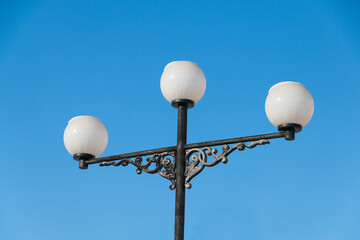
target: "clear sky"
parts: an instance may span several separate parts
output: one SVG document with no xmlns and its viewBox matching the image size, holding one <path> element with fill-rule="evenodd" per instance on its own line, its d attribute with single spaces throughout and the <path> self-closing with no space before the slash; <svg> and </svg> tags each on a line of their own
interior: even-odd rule
<svg viewBox="0 0 360 240">
<path fill-rule="evenodd" d="M 160 90 L 160 77 L 166 64 L 175 60 L 195 61 L 203 70 L 207 79 L 207 88 L 204 97 L 188 113 L 188 143 L 276 132 L 265 116 L 264 105 L 268 89 L 277 82 L 289 80 L 303 83 L 312 94 L 315 102 L 314 117 L 293 142 L 274 140 L 270 144 L 230 155 L 228 164 L 206 169 L 192 181 L 194 187 L 186 193 L 185 239 L 305 240 L 360 240 L 360 112 L 360 1 L 303 0 L 299 1 L 76 1 L 65 0 L 21 1 L 0 0 L 0 209 L 0 240 L 52 240 L 173 239 L 174 193 L 168 189 L 169 182 L 158 175 L 137 175 L 133 166 L 101 168 L 93 165 L 82 171 L 63 146 L 63 132 L 69 119 L 78 115 L 92 115 L 101 119 L 109 131 L 109 142 L 103 156 L 176 145 L 176 111 L 163 97 Z"/>
</svg>

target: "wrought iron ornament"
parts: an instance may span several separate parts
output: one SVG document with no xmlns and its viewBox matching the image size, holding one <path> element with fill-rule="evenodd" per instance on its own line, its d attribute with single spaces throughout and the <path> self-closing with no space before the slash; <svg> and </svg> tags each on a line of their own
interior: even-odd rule
<svg viewBox="0 0 360 240">
<path fill-rule="evenodd" d="M 159 173 L 159 175 L 171 181 L 172 184 L 168 187 L 172 190 L 176 189 L 175 188 L 175 167 L 174 160 L 172 161 L 169 157 L 175 159 L 175 152 L 162 152 L 164 153 L 155 154 L 150 157 L 146 158 L 147 163 L 143 164 L 143 157 L 139 156 L 135 157 L 135 160 L 131 160 L 130 158 L 126 158 L 122 159 L 117 162 L 111 161 L 113 162 L 104 162 L 100 163 L 100 166 L 128 166 L 129 163 L 137 167 L 136 172 L 137 174 L 141 174 L 143 171 L 147 173 L 152 174 Z M 149 169 L 153 165 L 154 169 Z"/>
<path fill-rule="evenodd" d="M 213 167 L 220 163 L 226 164 L 228 161 L 228 156 L 236 150 L 242 151 L 247 148 L 251 149 L 259 145 L 269 144 L 270 143 L 267 139 L 263 139 L 247 144 L 240 142 L 231 147 L 227 144 L 223 145 L 221 154 L 217 154 L 218 150 L 211 146 L 200 148 L 194 148 L 186 151 L 185 187 L 189 189 L 192 187 L 191 180 L 196 176 L 203 171 L 205 167 Z M 130 158 L 125 158 L 118 161 L 102 162 L 99 166 L 127 166 L 131 164 L 137 167 L 136 172 L 138 174 L 145 172 L 151 174 L 157 173 L 161 176 L 167 179 L 173 183 L 168 187 L 173 191 L 175 188 L 175 151 L 169 152 L 158 153 L 146 158 L 146 163 L 143 164 L 143 157 L 138 156 L 133 160 Z M 216 158 L 213 161 L 209 162 L 207 156 Z M 148 168 L 155 167 L 152 169 Z"/>
<path fill-rule="evenodd" d="M 209 147 L 199 148 L 190 149 L 190 150 L 186 152 L 186 158 L 185 185 L 189 190 L 192 186 L 190 183 L 191 180 L 200 173 L 202 172 L 205 167 L 211 167 L 215 166 L 221 162 L 225 164 L 229 161 L 227 157 L 236 150 L 243 151 L 246 147 L 251 149 L 259 145 L 271 144 L 268 140 L 262 139 L 255 142 L 249 143 L 251 144 L 246 144 L 242 142 L 238 143 L 231 147 L 227 144 L 222 146 L 222 150 L 223 150 L 221 154 L 217 154 L 217 149 Z M 208 156 L 216 158 L 212 162 L 208 162 Z"/>
</svg>

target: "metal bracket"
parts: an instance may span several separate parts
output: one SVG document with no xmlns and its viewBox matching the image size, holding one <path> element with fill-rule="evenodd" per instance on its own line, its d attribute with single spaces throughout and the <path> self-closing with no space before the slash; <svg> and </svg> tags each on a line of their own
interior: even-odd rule
<svg viewBox="0 0 360 240">
<path fill-rule="evenodd" d="M 270 142 L 264 138 L 248 144 L 241 142 L 237 143 L 231 147 L 227 144 L 223 145 L 221 154 L 217 154 L 217 149 L 211 147 L 213 146 L 208 146 L 201 148 L 194 148 L 186 151 L 186 159 L 185 182 L 185 187 L 189 189 L 192 187 L 191 180 L 203 171 L 205 167 L 211 167 L 215 166 L 221 162 L 225 164 L 228 162 L 228 156 L 236 150 L 242 151 L 247 148 L 251 149 L 259 145 L 269 144 Z M 157 173 L 161 176 L 171 181 L 170 189 L 175 190 L 175 151 L 171 152 L 164 152 L 155 154 L 150 157 L 146 158 L 147 163 L 143 164 L 143 157 L 141 156 L 133 157 L 136 159 L 126 158 L 121 159 L 118 161 L 109 161 L 101 162 L 99 166 L 127 166 L 131 164 L 137 167 L 136 172 L 138 174 L 145 172 L 151 174 Z M 212 162 L 208 162 L 208 156 L 216 158 Z M 149 169 L 152 165 L 156 166 L 152 169 Z"/>
<path fill-rule="evenodd" d="M 193 178 L 203 171 L 205 167 L 211 167 L 215 166 L 221 162 L 225 164 L 229 161 L 227 157 L 236 150 L 243 151 L 246 147 L 251 149 L 259 145 L 271 144 L 268 140 L 262 139 L 255 142 L 249 143 L 251 144 L 246 144 L 242 142 L 238 143 L 231 147 L 227 144 L 223 145 L 222 150 L 224 151 L 220 154 L 217 154 L 217 149 L 208 147 L 191 149 L 186 152 L 186 158 L 185 185 L 189 190 L 192 186 L 190 182 Z M 211 162 L 208 162 L 208 156 L 212 156 L 216 159 Z"/>
<path fill-rule="evenodd" d="M 176 189 L 175 188 L 175 167 L 174 160 L 172 161 L 169 157 L 175 159 L 175 152 L 164 152 L 155 154 L 150 157 L 146 158 L 147 163 L 143 164 L 143 157 L 139 156 L 135 157 L 135 161 L 128 158 L 121 159 L 117 162 L 111 161 L 113 162 L 101 162 L 99 166 L 128 166 L 129 163 L 137 167 L 136 172 L 137 174 L 141 174 L 143 171 L 147 173 L 152 174 L 158 173 L 161 176 L 167 179 L 173 183 L 168 187 L 172 190 Z M 149 169 L 154 162 L 155 164 L 155 168 Z"/>
</svg>

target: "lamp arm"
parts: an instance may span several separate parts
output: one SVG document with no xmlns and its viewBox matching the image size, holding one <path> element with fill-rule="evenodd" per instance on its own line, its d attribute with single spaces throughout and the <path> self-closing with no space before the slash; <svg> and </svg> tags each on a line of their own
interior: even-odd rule
<svg viewBox="0 0 360 240">
<path fill-rule="evenodd" d="M 285 138 L 285 132 L 279 130 L 279 132 L 267 134 L 249 136 L 245 137 L 233 138 L 221 140 L 210 141 L 188 144 L 186 144 L 185 147 L 186 150 L 194 148 L 208 147 L 212 147 L 227 144 L 232 144 L 242 142 L 249 142 L 264 139 L 270 140 L 268 139 Z M 140 156 L 146 156 L 166 152 L 172 152 L 176 150 L 176 146 L 170 146 L 172 147 L 167 147 L 148 150 L 122 154 L 105 157 L 99 158 L 94 159 L 86 161 L 87 165 L 119 160 L 126 158 L 132 158 Z"/>
<path fill-rule="evenodd" d="M 242 151 L 248 148 L 253 148 L 259 145 L 269 144 L 268 139 L 284 138 L 286 134 L 284 131 L 275 133 L 228 139 L 211 141 L 189 144 L 185 145 L 186 155 L 185 185 L 189 190 L 191 187 L 190 181 L 202 171 L 206 167 L 213 167 L 221 162 L 225 164 L 228 162 L 228 156 L 236 150 Z M 171 182 L 170 189 L 175 190 L 175 164 L 176 146 L 171 147 L 167 147 L 149 150 L 98 158 L 91 160 L 85 162 L 88 164 L 95 164 L 100 163 L 100 166 L 127 166 L 130 164 L 134 165 L 138 174 L 145 172 L 151 174 L 157 173 Z M 217 154 L 217 149 L 211 147 L 223 145 L 221 154 Z M 216 159 L 212 162 L 208 162 L 208 156 L 212 156 Z M 146 158 L 146 163 L 143 163 L 143 156 L 151 156 Z M 228 144 L 236 144 L 231 147 Z M 245 144 L 245 142 L 252 142 L 249 144 Z"/>
</svg>

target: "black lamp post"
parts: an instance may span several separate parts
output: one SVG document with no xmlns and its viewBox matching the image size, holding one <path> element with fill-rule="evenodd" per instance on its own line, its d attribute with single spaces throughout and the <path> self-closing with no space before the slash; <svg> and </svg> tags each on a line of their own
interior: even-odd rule
<svg viewBox="0 0 360 240">
<path fill-rule="evenodd" d="M 187 144 L 186 140 L 187 126 L 187 110 L 193 107 L 196 102 L 200 100 L 205 91 L 206 85 L 205 77 L 202 71 L 195 63 L 183 61 L 169 63 L 165 68 L 161 80 L 161 87 L 164 97 L 178 110 L 177 145 L 168 147 L 99 158 L 96 158 L 105 150 L 108 139 L 108 135 L 105 127 L 99 119 L 89 116 L 79 116 L 70 120 L 64 134 L 64 142 L 67 149 L 79 163 L 79 168 L 86 169 L 92 164 L 100 164 L 100 166 L 126 166 L 130 164 L 134 165 L 138 174 L 145 172 L 152 174 L 156 173 L 171 181 L 170 190 L 176 190 L 175 211 L 175 240 L 184 240 L 185 188 L 191 189 L 190 181 L 207 167 L 211 167 L 221 163 L 227 163 L 229 155 L 236 150 L 240 151 L 260 145 L 269 144 L 269 139 L 282 138 L 286 140 L 294 140 L 296 133 L 301 131 L 303 127 L 310 121 L 314 110 L 314 103 L 311 95 L 302 84 L 294 82 L 282 82 L 275 85 L 269 90 L 265 105 L 266 113 L 271 123 L 278 127 L 278 132 L 267 134 Z M 212 147 L 222 145 L 222 153 L 218 154 L 217 149 Z M 144 164 L 143 156 L 149 156 Z M 213 157 L 214 161 L 208 161 L 208 157 Z M 231 148 L 228 144 L 234 144 Z"/>
</svg>

